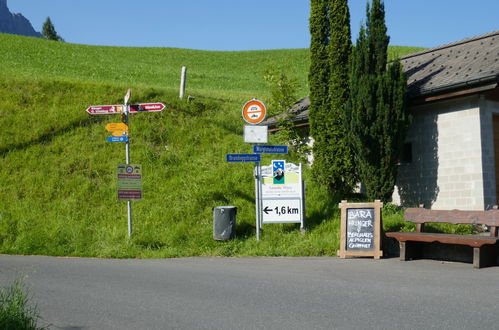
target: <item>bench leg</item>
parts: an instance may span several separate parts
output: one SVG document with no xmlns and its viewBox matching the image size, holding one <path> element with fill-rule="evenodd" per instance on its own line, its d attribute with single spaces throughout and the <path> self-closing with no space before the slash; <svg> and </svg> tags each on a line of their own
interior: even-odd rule
<svg viewBox="0 0 499 330">
<path fill-rule="evenodd" d="M 400 242 L 400 259 L 401 261 L 405 261 L 410 260 L 408 259 L 406 242 Z"/>
<path fill-rule="evenodd" d="M 481 247 L 476 247 L 474 248 L 473 249 L 473 264 L 474 268 L 480 268 L 483 266 L 482 261 Z"/>
<path fill-rule="evenodd" d="M 474 248 L 473 251 L 473 264 L 474 268 L 480 268 L 493 265 L 497 265 L 497 257 L 499 254 L 499 245 L 483 245 L 482 247 Z"/>
</svg>

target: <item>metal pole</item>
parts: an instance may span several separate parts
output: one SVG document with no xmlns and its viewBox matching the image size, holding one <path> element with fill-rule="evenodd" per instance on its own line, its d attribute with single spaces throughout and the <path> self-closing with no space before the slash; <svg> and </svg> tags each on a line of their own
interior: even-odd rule
<svg viewBox="0 0 499 330">
<path fill-rule="evenodd" d="M 128 200 L 127 203 L 128 223 L 128 237 L 130 238 L 132 234 L 132 205 L 131 200 Z M 128 135 L 128 140 L 126 143 L 126 164 L 130 166 L 130 138 Z M 128 103 L 128 100 L 126 100 L 125 109 L 125 119 L 127 126 L 129 123 L 129 113 L 130 107 Z"/>
<path fill-rule="evenodd" d="M 259 196 L 259 223 L 260 229 L 262 229 L 263 223 L 263 206 L 262 179 L 262 173 L 261 164 L 262 163 L 258 162 L 258 168 L 259 178 L 258 182 Z"/>
<path fill-rule="evenodd" d="M 255 202 L 256 220 L 256 240 L 259 241 L 260 227 L 260 214 L 259 193 L 259 182 L 260 178 L 259 169 L 259 165 L 258 167 L 259 162 L 255 162 L 255 192 L 256 198 Z"/>
</svg>

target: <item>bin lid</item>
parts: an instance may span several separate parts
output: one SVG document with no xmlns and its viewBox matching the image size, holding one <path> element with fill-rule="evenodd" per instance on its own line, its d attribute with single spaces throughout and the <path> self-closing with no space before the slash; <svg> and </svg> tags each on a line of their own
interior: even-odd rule
<svg viewBox="0 0 499 330">
<path fill-rule="evenodd" d="M 238 208 L 234 206 L 217 206 L 213 208 L 216 209 L 223 209 L 234 208 Z"/>
</svg>

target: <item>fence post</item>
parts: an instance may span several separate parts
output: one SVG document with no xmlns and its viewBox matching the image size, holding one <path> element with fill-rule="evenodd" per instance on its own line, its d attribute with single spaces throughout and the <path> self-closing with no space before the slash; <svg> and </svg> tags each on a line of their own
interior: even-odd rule
<svg viewBox="0 0 499 330">
<path fill-rule="evenodd" d="M 187 68 L 184 66 L 183 65 L 181 72 L 180 92 L 180 94 L 179 96 L 181 100 L 183 100 L 185 91 L 186 79 Z"/>
</svg>

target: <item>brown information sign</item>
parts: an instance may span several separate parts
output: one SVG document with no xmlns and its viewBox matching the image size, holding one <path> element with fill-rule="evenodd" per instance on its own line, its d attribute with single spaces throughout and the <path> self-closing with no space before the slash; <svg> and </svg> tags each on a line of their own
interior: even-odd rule
<svg viewBox="0 0 499 330">
<path fill-rule="evenodd" d="M 339 257 L 344 258 L 348 256 L 371 256 L 378 260 L 383 254 L 381 247 L 381 236 L 382 232 L 381 227 L 381 209 L 383 205 L 382 201 L 377 200 L 373 203 L 349 203 L 343 200 L 339 205 L 341 212 L 341 222 L 340 249 L 338 252 Z"/>
</svg>

